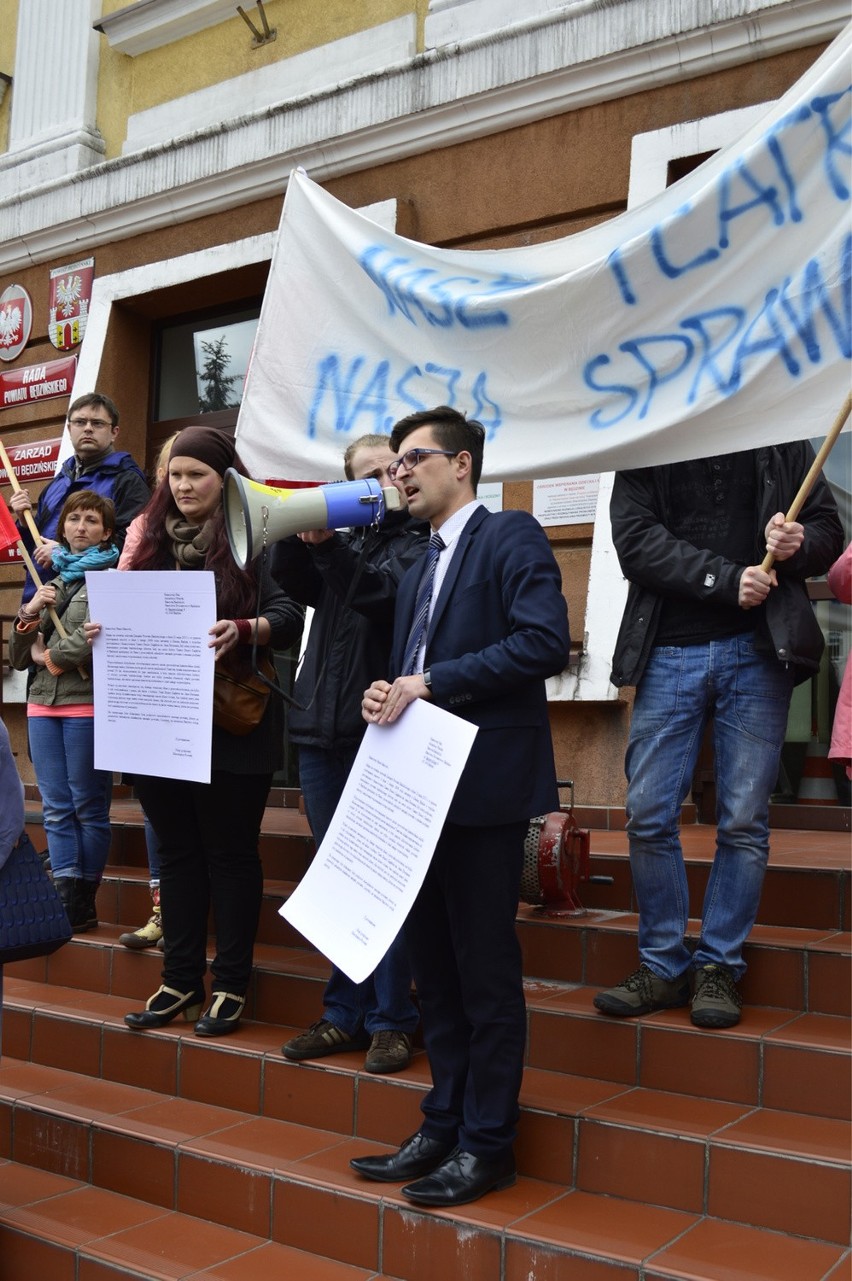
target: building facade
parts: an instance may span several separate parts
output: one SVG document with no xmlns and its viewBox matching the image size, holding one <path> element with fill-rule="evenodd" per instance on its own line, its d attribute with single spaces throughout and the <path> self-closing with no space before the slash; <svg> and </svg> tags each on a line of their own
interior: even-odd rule
<svg viewBox="0 0 852 1281">
<path fill-rule="evenodd" d="M 530 0 L 521 7 L 509 0 L 272 0 L 238 10 L 232 0 L 7 0 L 8 19 L 0 31 L 0 293 L 16 285 L 32 300 L 32 327 L 26 343 L 0 372 L 48 368 L 59 357 L 77 356 L 76 390 L 103 390 L 121 407 L 121 445 L 150 467 L 159 443 L 186 421 L 234 424 L 244 362 L 258 314 L 289 172 L 298 165 L 347 205 L 382 209 L 404 236 L 446 248 L 505 248 L 564 237 L 616 215 L 658 191 L 734 136 L 763 104 L 779 97 L 811 64 L 849 18 L 842 0 Z M 552 721 L 560 777 L 574 777 L 581 803 L 618 806 L 623 800 L 622 760 L 631 700 L 607 681 L 622 591 L 606 536 L 606 478 L 602 478 L 596 521 L 548 528 L 561 567 L 577 651 L 575 667 L 553 688 Z M 69 397 L 53 394 L 0 404 L 0 437 L 7 447 L 59 437 Z M 85 273 L 93 259 L 91 296 L 73 312 L 78 331 L 57 324 L 57 284 Z M 21 568 L 12 562 L 0 568 L 0 612 L 14 613 Z M 506 483 L 503 504 L 532 508 L 531 482 Z M 12 700 L 3 708 L 24 764 L 22 707 Z M 831 700 L 828 675 L 812 696 L 827 703 Z M 811 424 L 804 434 L 820 435 L 828 424 Z"/>
</svg>

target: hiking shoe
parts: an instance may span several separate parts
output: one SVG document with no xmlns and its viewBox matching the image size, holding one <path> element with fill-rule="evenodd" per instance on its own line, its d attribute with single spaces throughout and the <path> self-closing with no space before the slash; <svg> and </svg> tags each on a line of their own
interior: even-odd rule
<svg viewBox="0 0 852 1281">
<path fill-rule="evenodd" d="M 709 964 L 696 969 L 694 979 L 694 992 L 691 1011 L 691 1020 L 694 1025 L 707 1028 L 727 1028 L 735 1025 L 740 1021 L 742 1001 L 732 972 L 724 966 Z"/>
<path fill-rule="evenodd" d="M 408 1066 L 411 1056 L 411 1037 L 403 1032 L 391 1029 L 379 1031 L 373 1034 L 364 1065 L 367 1072 L 373 1074 L 390 1074 L 401 1070 Z"/>
<path fill-rule="evenodd" d="M 593 1005 L 606 1014 L 622 1017 L 638 1016 L 659 1010 L 685 1006 L 689 1000 L 689 983 L 687 973 L 672 982 L 658 976 L 643 963 L 637 970 L 616 986 L 600 993 L 594 998 Z"/>
<path fill-rule="evenodd" d="M 156 909 L 146 924 L 131 932 L 124 933 L 119 936 L 119 943 L 131 949 L 138 950 L 157 946 L 163 938 L 163 934 L 160 910 Z"/>
<path fill-rule="evenodd" d="M 349 1035 L 328 1021 L 323 1019 L 312 1024 L 307 1031 L 296 1036 L 282 1046 L 282 1054 L 290 1060 L 298 1061 L 317 1058 L 351 1050 L 367 1048 L 371 1040 L 363 1029 L 353 1035 Z"/>
</svg>

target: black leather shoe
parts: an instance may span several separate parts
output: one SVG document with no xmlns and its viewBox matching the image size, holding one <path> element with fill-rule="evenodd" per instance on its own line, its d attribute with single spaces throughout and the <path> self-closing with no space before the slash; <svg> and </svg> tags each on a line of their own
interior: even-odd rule
<svg viewBox="0 0 852 1281">
<path fill-rule="evenodd" d="M 204 999 L 204 990 L 184 993 L 163 984 L 148 1001 L 143 1011 L 129 1013 L 124 1016 L 125 1023 L 134 1030 L 144 1030 L 164 1027 L 181 1013 L 187 1021 L 194 1021 L 198 1018 L 202 1008 Z"/>
<path fill-rule="evenodd" d="M 442 1164 L 456 1145 L 439 1140 L 432 1139 L 419 1132 L 404 1141 L 397 1152 L 383 1156 L 368 1156 L 352 1159 L 349 1165 L 360 1174 L 374 1181 L 387 1182 L 402 1182 L 428 1174 Z"/>
<path fill-rule="evenodd" d="M 210 1006 L 195 1025 L 195 1034 L 200 1036 L 215 1037 L 229 1034 L 237 1029 L 245 1006 L 245 996 L 213 991 Z"/>
<path fill-rule="evenodd" d="M 491 1191 L 505 1189 L 516 1182 L 515 1162 L 511 1151 L 504 1157 L 492 1160 L 481 1158 L 457 1148 L 444 1162 L 429 1175 L 401 1189 L 403 1195 L 409 1200 L 419 1205 L 438 1207 L 452 1207 L 474 1201 Z"/>
</svg>

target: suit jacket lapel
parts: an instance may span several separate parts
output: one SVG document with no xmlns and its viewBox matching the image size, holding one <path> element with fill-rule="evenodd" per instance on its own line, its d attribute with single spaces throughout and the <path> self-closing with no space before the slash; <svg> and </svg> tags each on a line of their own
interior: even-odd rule
<svg viewBox="0 0 852 1281">
<path fill-rule="evenodd" d="M 486 508 L 480 507 L 472 515 L 461 533 L 449 567 L 440 589 L 431 618 L 427 634 L 427 647 L 446 609 L 454 587 L 471 544 L 471 541 L 482 522 L 489 514 Z"/>
</svg>

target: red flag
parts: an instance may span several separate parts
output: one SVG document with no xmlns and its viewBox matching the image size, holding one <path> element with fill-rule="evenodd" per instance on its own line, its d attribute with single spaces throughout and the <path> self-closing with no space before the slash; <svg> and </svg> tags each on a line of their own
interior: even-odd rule
<svg viewBox="0 0 852 1281">
<path fill-rule="evenodd" d="M 13 519 L 4 501 L 0 500 L 0 553 L 16 545 L 21 536 L 20 532 Z"/>
</svg>

